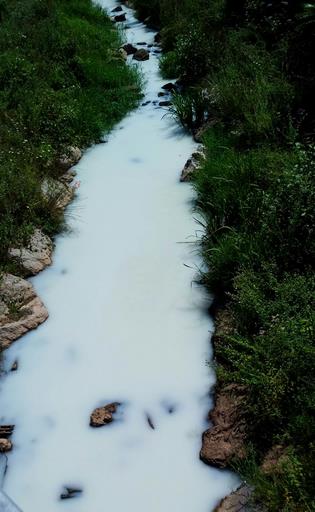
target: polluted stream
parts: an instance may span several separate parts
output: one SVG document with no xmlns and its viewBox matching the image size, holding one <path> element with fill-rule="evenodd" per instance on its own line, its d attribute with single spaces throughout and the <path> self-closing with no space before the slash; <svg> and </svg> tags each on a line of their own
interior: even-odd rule
<svg viewBox="0 0 315 512">
<path fill-rule="evenodd" d="M 19 363 L 18 370 L 2 376 L 0 396 L 1 423 L 14 424 L 14 449 L 9 455 L 3 490 L 25 512 L 103 512 L 108 509 L 118 512 L 210 512 L 237 484 L 237 476 L 204 465 L 199 459 L 202 432 L 207 426 L 207 412 L 211 406 L 210 391 L 215 382 L 215 375 L 209 364 L 211 357 L 210 332 L 213 327 L 207 311 L 209 300 L 204 289 L 193 282 L 200 262 L 195 241 L 199 227 L 192 212 L 194 194 L 191 186 L 179 182 L 180 170 L 197 146 L 160 104 L 158 96 L 164 83 L 159 75 L 158 54 L 155 48 L 137 43 L 154 44 L 155 33 L 136 20 L 132 10 L 124 6 L 127 41 L 137 46 L 150 49 L 150 59 L 139 64 L 144 78 L 144 97 L 139 107 L 116 126 L 106 143 L 90 147 L 76 168 L 80 187 L 66 214 L 70 230 L 57 237 L 53 265 L 31 280 L 49 312 L 49 319 L 40 327 L 13 344 L 4 354 L 4 367 L 8 371 L 16 359 Z M 97 408 L 115 402 L 119 403 L 113 422 L 101 428 L 90 428 L 90 413 Z M 117 4 L 111 1 L 101 0 L 100 4 L 110 12 Z"/>
</svg>

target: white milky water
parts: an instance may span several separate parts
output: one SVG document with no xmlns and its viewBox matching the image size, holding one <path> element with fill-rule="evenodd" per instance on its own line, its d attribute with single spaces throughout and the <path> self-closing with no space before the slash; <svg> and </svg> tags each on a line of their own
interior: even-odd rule
<svg viewBox="0 0 315 512">
<path fill-rule="evenodd" d="M 206 418 L 210 405 L 209 391 L 216 378 L 206 362 L 211 358 L 210 331 L 212 327 L 207 311 L 208 300 L 203 289 L 193 283 L 199 261 L 193 241 L 199 227 L 192 215 L 193 192 L 189 185 L 179 183 L 180 171 L 195 147 L 190 137 L 182 132 L 165 110 L 151 104 L 140 107 L 123 120 L 110 135 L 108 143 L 92 147 L 86 152 L 77 169 L 81 185 L 75 201 L 67 211 L 71 232 L 57 237 L 53 265 L 31 281 L 49 310 L 50 317 L 46 323 L 14 344 L 6 351 L 4 365 L 8 369 L 17 358 L 20 368 L 2 378 L 0 396 L 1 422 L 16 424 L 13 447 L 3 489 L 24 512 L 176 512 L 209 512 L 237 483 L 235 475 L 205 466 L 198 458 L 202 432 L 207 426 Z M 151 52 L 150 60 L 140 64 L 146 81 L 144 101 L 155 101 L 163 83 L 158 73 L 158 57 Z M 89 415 L 94 408 L 117 400 L 124 404 L 115 422 L 100 429 L 89 428 Z M 125 32 L 130 42 L 153 42 L 154 34 L 134 19 L 131 9 L 124 8 L 130 28 Z M 64 486 L 79 487 L 84 491 L 77 498 L 60 501 Z M 110 0 L 101 0 L 101 6 L 110 9 L 116 5 Z M 148 424 L 147 415 L 155 426 L 154 431 Z"/>
</svg>

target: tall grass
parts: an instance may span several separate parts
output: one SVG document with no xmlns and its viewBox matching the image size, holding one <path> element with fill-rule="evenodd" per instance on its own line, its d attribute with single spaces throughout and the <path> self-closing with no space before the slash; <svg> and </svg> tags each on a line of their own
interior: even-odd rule
<svg viewBox="0 0 315 512">
<path fill-rule="evenodd" d="M 76 145 L 82 148 L 98 140 L 135 105 L 139 96 L 139 78 L 135 70 L 127 67 L 119 54 L 120 37 L 105 13 L 90 0 L 10 0 L 1 4 L 0 57 L 0 224 L 0 268 L 5 268 L 7 249 L 10 245 L 25 242 L 34 227 L 39 226 L 52 235 L 62 224 L 62 216 L 46 209 L 40 190 L 40 182 L 46 176 L 58 177 L 59 170 L 56 163 L 69 145 Z"/>
</svg>

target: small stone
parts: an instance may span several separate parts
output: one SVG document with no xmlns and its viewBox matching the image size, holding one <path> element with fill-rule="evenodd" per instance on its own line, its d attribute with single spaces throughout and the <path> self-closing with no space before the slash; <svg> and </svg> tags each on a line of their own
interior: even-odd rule
<svg viewBox="0 0 315 512">
<path fill-rule="evenodd" d="M 143 103 L 142 102 L 142 106 L 146 106 L 150 104 L 151 102 L 152 101 L 147 101 Z"/>
<path fill-rule="evenodd" d="M 124 13 L 119 15 L 118 15 L 114 17 L 114 21 L 117 22 L 122 22 L 126 21 L 126 14 Z"/>
<path fill-rule="evenodd" d="M 13 445 L 11 441 L 5 438 L 0 438 L 0 453 L 5 453 L 11 451 L 13 447 Z"/>
<path fill-rule="evenodd" d="M 113 8 L 111 12 L 115 13 L 123 11 L 122 7 L 120 6 L 115 7 L 114 10 Z"/>
<path fill-rule="evenodd" d="M 64 492 L 60 495 L 60 499 L 62 500 L 74 498 L 76 497 L 84 491 L 82 489 L 65 487 L 65 492 Z"/>
<path fill-rule="evenodd" d="M 155 426 L 152 419 L 148 413 L 146 416 L 148 424 L 152 430 L 155 430 Z"/>
<path fill-rule="evenodd" d="M 150 56 L 148 51 L 143 48 L 142 48 L 138 50 L 137 50 L 135 54 L 133 55 L 133 59 L 139 61 L 144 61 L 149 60 Z"/>
<path fill-rule="evenodd" d="M 172 92 L 177 91 L 177 87 L 175 83 L 170 82 L 165 84 L 162 87 L 162 89 L 168 91 L 168 92 Z"/>
<path fill-rule="evenodd" d="M 11 367 L 10 371 L 13 372 L 17 371 L 18 369 L 18 362 L 19 361 L 15 360 Z"/>
<path fill-rule="evenodd" d="M 163 107 L 167 107 L 172 105 L 172 102 L 170 101 L 161 101 L 160 103 L 159 101 L 159 106 Z"/>
<path fill-rule="evenodd" d="M 133 55 L 137 52 L 137 48 L 131 44 L 129 43 L 126 44 L 122 46 L 123 49 L 126 53 L 128 55 Z"/>
<path fill-rule="evenodd" d="M 166 93 L 164 92 L 159 92 L 158 95 L 158 97 L 162 97 L 166 96 Z"/>
<path fill-rule="evenodd" d="M 90 417 L 90 426 L 96 428 L 104 426 L 112 422 L 114 418 L 113 419 L 113 415 L 117 412 L 117 408 L 121 405 L 119 402 L 114 402 L 102 407 L 98 408 L 95 409 L 92 413 Z"/>
<path fill-rule="evenodd" d="M 0 428 L 0 438 L 7 438 L 11 436 L 14 430 L 15 426 L 16 425 L 1 425 Z"/>
<path fill-rule="evenodd" d="M 145 46 L 148 44 L 145 42 L 138 42 L 137 45 L 141 46 Z"/>
</svg>

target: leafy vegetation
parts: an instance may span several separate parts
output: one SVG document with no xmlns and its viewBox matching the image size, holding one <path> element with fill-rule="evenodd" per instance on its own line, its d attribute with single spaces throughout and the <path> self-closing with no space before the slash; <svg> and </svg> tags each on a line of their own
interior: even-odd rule
<svg viewBox="0 0 315 512">
<path fill-rule="evenodd" d="M 192 133 L 202 126 L 206 157 L 194 179 L 197 196 L 196 207 L 203 216 L 205 231 L 201 247 L 207 270 L 201 277 L 205 285 L 215 292 L 230 313 L 233 333 L 225 335 L 216 348 L 219 384 L 238 383 L 247 388 L 246 412 L 249 426 L 248 455 L 244 462 L 235 461 L 235 465 L 244 477 L 254 485 L 257 497 L 269 511 L 303 512 L 315 510 L 314 482 L 315 478 L 315 370 L 314 313 L 315 291 L 314 263 L 315 187 L 314 105 L 315 3 L 298 0 L 284 2 L 253 0 L 206 0 L 160 1 L 159 21 L 165 54 L 160 65 L 164 76 L 178 76 L 184 86 L 183 93 L 174 95 L 172 113 Z M 276 445 L 281 446 L 285 455 L 271 473 L 262 472 L 261 466 L 268 451 Z"/>
<path fill-rule="evenodd" d="M 56 210 L 48 207 L 41 193 L 41 182 L 47 176 L 57 177 L 60 173 L 56 163 L 69 146 L 84 147 L 96 141 L 135 105 L 139 94 L 139 81 L 136 72 L 126 66 L 118 51 L 121 43 L 119 36 L 106 14 L 90 0 L 0 0 L 0 150 L 0 265 L 3 270 L 7 264 L 7 250 L 10 245 L 21 243 L 27 239 L 37 225 L 50 235 L 60 228 L 62 217 Z"/>
</svg>

